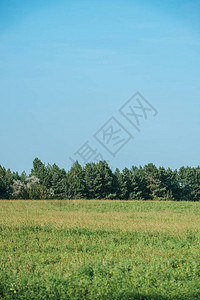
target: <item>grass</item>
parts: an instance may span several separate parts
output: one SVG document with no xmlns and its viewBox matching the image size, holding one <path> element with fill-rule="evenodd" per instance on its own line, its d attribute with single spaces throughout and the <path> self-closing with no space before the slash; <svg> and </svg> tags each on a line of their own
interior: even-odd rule
<svg viewBox="0 0 200 300">
<path fill-rule="evenodd" d="M 96 200 L 22 201 L 2 201 L 0 203 L 0 253 L 1 258 L 0 275 L 0 299 L 164 299 L 200 299 L 200 203 L 190 202 L 123 201 Z"/>
</svg>

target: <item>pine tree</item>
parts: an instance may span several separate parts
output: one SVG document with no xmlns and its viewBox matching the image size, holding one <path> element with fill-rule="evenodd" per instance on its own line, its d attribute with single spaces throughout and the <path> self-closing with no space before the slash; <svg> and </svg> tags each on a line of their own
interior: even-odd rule
<svg viewBox="0 0 200 300">
<path fill-rule="evenodd" d="M 86 197 L 89 199 L 100 199 L 101 189 L 101 179 L 100 175 L 98 171 L 97 164 L 93 163 L 87 163 L 84 168 L 84 177 L 86 188 Z"/>
<path fill-rule="evenodd" d="M 65 170 L 64 169 L 60 169 L 55 163 L 50 169 L 49 174 L 50 186 L 49 193 L 49 197 L 51 198 L 55 198 L 60 199 L 67 198 L 68 194 L 68 190 L 67 175 Z"/>
<path fill-rule="evenodd" d="M 95 165 L 97 165 L 97 174 L 96 187 L 98 187 L 98 198 L 108 199 L 112 199 L 116 198 L 116 195 L 114 183 L 114 177 L 111 169 L 106 161 L 101 161 Z"/>
<path fill-rule="evenodd" d="M 83 170 L 80 164 L 76 161 L 67 174 L 67 182 L 68 186 L 67 197 L 70 199 L 78 199 L 85 198 L 86 194 L 86 187 L 84 179 L 84 175 Z"/>
<path fill-rule="evenodd" d="M 143 200 L 149 199 L 149 192 L 147 186 L 147 182 L 145 177 L 145 173 L 144 173 L 142 168 L 141 167 L 139 168 L 133 166 L 131 169 L 131 186 L 130 199 L 140 200 L 141 199 L 145 199 Z"/>
<path fill-rule="evenodd" d="M 13 176 L 9 168 L 7 171 L 5 168 L 0 165 L 0 198 L 3 199 L 10 199 L 12 196 L 12 190 Z"/>
<path fill-rule="evenodd" d="M 35 158 L 33 162 L 33 168 L 31 170 L 31 175 L 35 176 L 36 177 L 40 180 L 40 183 L 48 188 L 50 187 L 50 182 L 49 173 L 51 168 L 49 164 L 47 167 L 37 158 Z"/>
</svg>

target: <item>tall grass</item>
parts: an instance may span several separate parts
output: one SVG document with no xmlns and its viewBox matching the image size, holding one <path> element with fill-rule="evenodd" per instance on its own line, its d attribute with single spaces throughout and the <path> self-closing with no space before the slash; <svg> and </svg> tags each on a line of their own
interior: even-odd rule
<svg viewBox="0 0 200 300">
<path fill-rule="evenodd" d="M 119 201 L 78 200 L 74 201 L 0 201 L 0 248 L 1 252 L 0 287 L 0 298 L 5 299 L 200 299 L 200 232 L 200 207 L 198 203 L 187 202 Z"/>
</svg>

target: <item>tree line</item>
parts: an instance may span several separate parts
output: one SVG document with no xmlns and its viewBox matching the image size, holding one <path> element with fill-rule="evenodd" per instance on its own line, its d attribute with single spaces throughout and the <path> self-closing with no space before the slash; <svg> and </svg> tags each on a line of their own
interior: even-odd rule
<svg viewBox="0 0 200 300">
<path fill-rule="evenodd" d="M 153 200 L 200 201 L 200 167 L 193 168 L 191 167 L 182 167 L 178 170 L 166 169 L 162 167 L 157 168 L 154 164 L 150 163 L 142 167 L 133 166 L 129 169 L 125 167 L 121 172 L 118 168 L 113 172 L 106 161 L 101 161 L 97 163 L 88 163 L 83 167 L 76 161 L 69 171 L 60 168 L 55 164 L 52 165 L 43 163 L 36 157 L 33 162 L 33 167 L 29 175 L 24 172 L 20 174 L 5 168 L 0 165 L 0 199 L 93 199 L 148 200 Z"/>
</svg>

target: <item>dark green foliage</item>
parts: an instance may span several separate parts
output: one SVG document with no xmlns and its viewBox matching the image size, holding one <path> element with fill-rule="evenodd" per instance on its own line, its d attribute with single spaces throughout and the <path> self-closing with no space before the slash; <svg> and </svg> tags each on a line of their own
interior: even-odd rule
<svg viewBox="0 0 200 300">
<path fill-rule="evenodd" d="M 181 167 L 179 171 L 178 178 L 179 182 L 181 186 L 181 196 L 183 200 L 189 200 L 198 201 L 200 198 L 200 167 L 195 168 L 187 167 Z"/>
<path fill-rule="evenodd" d="M 108 165 L 106 161 L 99 161 L 101 162 L 97 163 L 97 171 L 98 185 L 99 193 L 98 198 L 103 199 L 113 199 L 116 197 L 116 193 L 113 188 L 114 178 L 112 171 Z"/>
<path fill-rule="evenodd" d="M 31 174 L 39 179 L 41 184 L 47 187 L 47 188 L 50 187 L 50 180 L 49 173 L 51 168 L 49 164 L 47 167 L 37 158 L 35 158 L 33 162 L 33 169 L 31 170 Z"/>
<path fill-rule="evenodd" d="M 15 176 L 15 174 L 12 174 L 9 168 L 7 171 L 5 168 L 0 166 L 0 198 L 3 199 L 9 199 L 11 198 L 12 190 L 11 186 L 13 182 L 13 180 Z"/>
<path fill-rule="evenodd" d="M 49 175 L 50 180 L 51 190 L 50 192 L 52 197 L 55 198 L 59 199 L 62 198 L 66 198 L 68 194 L 68 190 L 67 175 L 65 170 L 64 169 L 60 169 L 55 163 L 50 170 Z"/>
<path fill-rule="evenodd" d="M 101 187 L 101 179 L 100 174 L 97 167 L 97 164 L 93 163 L 87 163 L 84 168 L 84 182 L 85 182 L 87 198 L 90 199 L 100 199 Z"/>
<path fill-rule="evenodd" d="M 129 169 L 125 168 L 121 171 L 117 168 L 113 173 L 106 161 L 101 161 L 98 163 L 87 163 L 83 168 L 77 161 L 68 172 L 59 168 L 55 163 L 53 166 L 44 164 L 36 157 L 33 162 L 33 167 L 29 176 L 24 172 L 20 175 L 4 168 L 0 166 L 0 199 L 78 199 L 82 198 L 91 199 L 102 199 L 141 200 L 171 200 L 200 201 L 200 167 L 195 168 L 187 167 L 181 167 L 179 171 L 177 170 L 166 169 L 162 167 L 157 168 L 154 164 L 151 163 L 139 168 L 135 166 Z"/>
<path fill-rule="evenodd" d="M 150 199 L 150 196 L 145 175 L 142 168 L 140 166 L 139 170 L 137 167 L 132 167 L 131 171 L 132 175 L 132 180 L 131 188 L 130 199 L 135 199 L 137 200 L 142 199 L 147 200 L 145 199 Z"/>
<path fill-rule="evenodd" d="M 76 161 L 67 174 L 67 180 L 68 186 L 69 186 L 67 195 L 69 199 L 78 199 L 85 198 L 86 186 L 85 187 L 84 175 L 83 170 L 80 164 Z"/>
</svg>

